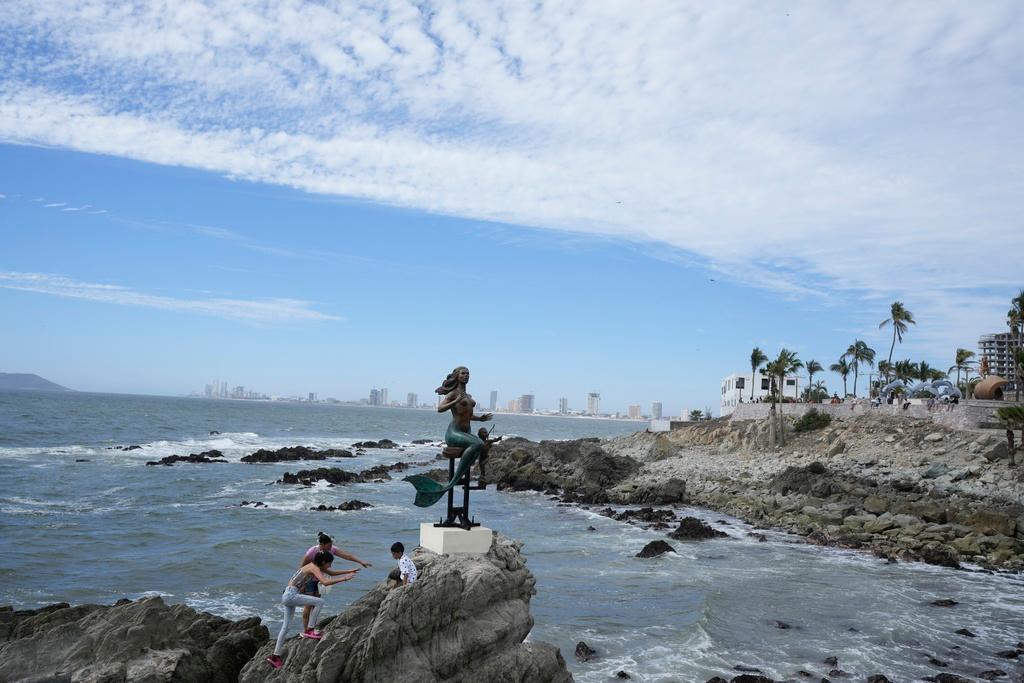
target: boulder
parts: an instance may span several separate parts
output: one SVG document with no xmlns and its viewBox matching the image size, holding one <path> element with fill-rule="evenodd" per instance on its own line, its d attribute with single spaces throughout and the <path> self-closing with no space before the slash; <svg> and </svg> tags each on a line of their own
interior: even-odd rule
<svg viewBox="0 0 1024 683">
<path fill-rule="evenodd" d="M 574 652 L 576 659 L 582 662 L 588 662 L 596 656 L 597 651 L 589 646 L 585 641 L 579 641 L 576 646 Z"/>
<path fill-rule="evenodd" d="M 677 540 L 703 540 L 728 537 L 728 534 L 715 529 L 704 522 L 692 516 L 689 516 L 682 519 L 677 529 L 669 534 L 670 537 Z"/>
<path fill-rule="evenodd" d="M 667 552 L 676 552 L 672 546 L 666 542 L 659 539 L 648 543 L 635 557 L 642 558 L 649 558 L 659 556 Z"/>
<path fill-rule="evenodd" d="M 130 681 L 208 681 L 219 683 L 234 682 L 243 666 L 268 639 L 268 632 L 257 617 L 233 621 L 181 605 L 166 605 L 159 596 L 134 601 L 120 601 L 113 606 L 85 605 L 70 607 L 65 603 L 40 610 L 14 612 L 15 625 L 8 641 L 0 645 L 0 681 L 37 680 L 71 680 L 82 683 L 120 683 Z"/>
<path fill-rule="evenodd" d="M 374 507 L 372 504 L 354 499 L 342 503 L 336 506 L 330 506 L 322 504 L 314 507 L 310 507 L 310 511 L 354 511 Z"/>
<path fill-rule="evenodd" d="M 946 436 L 941 432 L 933 432 L 926 435 L 923 440 L 927 442 L 938 442 L 943 440 Z"/>
<path fill-rule="evenodd" d="M 515 683 L 567 683 L 573 680 L 557 647 L 538 641 L 524 642 L 534 623 L 528 605 L 535 592 L 535 580 L 519 551 L 522 545 L 497 534 L 486 555 L 438 555 L 420 548 L 413 556 L 420 578 L 413 584 L 388 590 L 386 582 L 377 585 L 338 616 L 321 623 L 323 639 L 315 641 L 294 637 L 286 643 L 283 668 L 273 671 L 263 659 L 273 650 L 268 643 L 241 671 L 240 683 L 299 681 L 306 683 L 339 683 L 351 681 L 387 681 L 391 683 L 418 683 L 496 681 Z"/>
<path fill-rule="evenodd" d="M 685 482 L 677 478 L 671 478 L 666 481 L 643 485 L 634 490 L 629 496 L 629 502 L 637 504 L 670 505 L 684 502 L 686 490 Z"/>
<path fill-rule="evenodd" d="M 158 465 L 169 466 L 179 462 L 186 463 L 223 463 L 228 462 L 219 450 L 211 450 L 197 454 L 191 454 L 187 456 L 173 455 L 164 457 L 157 461 L 149 461 L 145 463 L 148 466 L 154 466 Z"/>
<path fill-rule="evenodd" d="M 241 458 L 241 462 L 252 463 L 267 463 L 312 460 L 324 460 L 328 458 L 348 458 L 355 457 L 351 451 L 340 449 L 315 450 L 304 446 L 292 446 L 274 450 L 261 449 Z"/>
<path fill-rule="evenodd" d="M 983 509 L 975 512 L 969 520 L 969 524 L 983 534 L 1001 534 L 1005 536 L 1014 536 L 1017 526 L 1016 519 L 1004 513 L 995 510 L 987 509 Z"/>
</svg>

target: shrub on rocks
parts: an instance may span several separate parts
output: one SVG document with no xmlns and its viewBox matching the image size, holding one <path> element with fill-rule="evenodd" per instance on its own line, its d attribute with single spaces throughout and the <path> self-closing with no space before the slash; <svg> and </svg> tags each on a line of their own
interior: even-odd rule
<svg viewBox="0 0 1024 683">
<path fill-rule="evenodd" d="M 793 429 L 795 433 L 814 431 L 829 426 L 832 420 L 831 414 L 818 412 L 815 408 L 812 408 L 794 422 Z"/>
</svg>

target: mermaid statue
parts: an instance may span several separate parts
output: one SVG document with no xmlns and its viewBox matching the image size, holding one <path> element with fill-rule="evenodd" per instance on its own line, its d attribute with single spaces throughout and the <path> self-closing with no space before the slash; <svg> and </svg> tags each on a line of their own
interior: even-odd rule
<svg viewBox="0 0 1024 683">
<path fill-rule="evenodd" d="M 464 448 L 452 478 L 447 484 L 441 484 L 423 475 L 406 476 L 404 480 L 411 482 L 417 491 L 414 504 L 419 507 L 428 507 L 434 505 L 447 492 L 459 483 L 479 458 L 486 455 L 489 443 L 471 431 L 471 421 L 490 421 L 493 416 L 489 413 L 474 415 L 476 403 L 466 390 L 470 375 L 468 368 L 461 366 L 455 368 L 435 392 L 443 396 L 436 409 L 440 413 L 450 410 L 453 416 L 445 435 L 445 442 L 450 447 Z"/>
</svg>

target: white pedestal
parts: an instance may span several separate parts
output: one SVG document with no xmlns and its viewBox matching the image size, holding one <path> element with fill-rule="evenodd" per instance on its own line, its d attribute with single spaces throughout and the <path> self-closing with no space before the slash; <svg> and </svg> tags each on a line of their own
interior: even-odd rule
<svg viewBox="0 0 1024 683">
<path fill-rule="evenodd" d="M 466 530 L 460 528 L 442 527 L 436 527 L 431 523 L 421 523 L 420 532 L 420 546 L 439 554 L 486 554 L 492 544 L 493 531 L 489 528 L 481 526 Z"/>
</svg>

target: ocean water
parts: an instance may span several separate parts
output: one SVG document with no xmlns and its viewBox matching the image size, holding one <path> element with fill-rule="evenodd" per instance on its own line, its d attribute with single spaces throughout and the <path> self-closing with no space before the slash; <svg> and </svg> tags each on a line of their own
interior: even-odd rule
<svg viewBox="0 0 1024 683">
<path fill-rule="evenodd" d="M 404 446 L 330 463 L 351 470 L 400 461 L 433 463 L 436 446 L 411 446 L 413 439 L 442 437 L 448 419 L 429 411 L 85 394 L 0 393 L 0 604 L 32 607 L 58 601 L 103 603 L 155 594 L 229 617 L 262 616 L 273 633 L 279 627 L 281 588 L 320 529 L 332 535 L 340 546 L 375 565 L 329 593 L 325 615 L 338 612 L 393 568 L 388 548 L 396 539 L 415 547 L 419 523 L 441 514 L 412 507 L 412 487 L 399 479 L 381 483 L 309 488 L 273 484 L 284 471 L 317 465 L 298 463 L 251 465 L 237 461 L 257 449 L 296 445 L 343 448 L 358 440 L 389 438 Z M 530 493 L 499 493 L 491 490 L 473 497 L 478 520 L 525 543 L 524 552 L 539 584 L 532 606 L 537 625 L 530 637 L 559 645 L 578 682 L 605 682 L 624 669 L 637 681 L 703 681 L 739 665 L 758 668 L 777 678 L 795 677 L 800 669 L 825 676 L 824 657 L 834 655 L 853 681 L 881 672 L 894 681 L 911 681 L 946 670 L 969 676 L 998 667 L 1013 677 L 1024 675 L 1022 664 L 993 656 L 1024 639 L 1024 580 L 1019 576 L 954 571 L 916 564 L 888 565 L 864 554 L 812 547 L 787 534 L 768 533 L 768 543 L 757 543 L 740 521 L 705 510 L 685 510 L 730 533 L 730 538 L 695 544 L 672 542 L 678 553 L 644 561 L 633 556 L 650 540 L 665 537 Z M 498 415 L 495 432 L 537 439 L 617 435 L 643 426 L 635 423 Z M 144 463 L 174 453 L 185 455 L 217 448 L 231 463 L 148 468 Z M 353 512 L 312 512 L 308 508 L 356 498 L 375 507 Z M 576 662 L 571 653 L 581 639 L 600 653 L 591 663 Z M 937 598 L 953 598 L 960 604 L 946 609 L 929 604 Z M 238 507 L 242 500 L 265 502 L 267 508 Z M 131 443 L 143 448 L 126 452 L 110 448 Z M 958 628 L 969 628 L 977 638 L 955 635 Z"/>
</svg>

